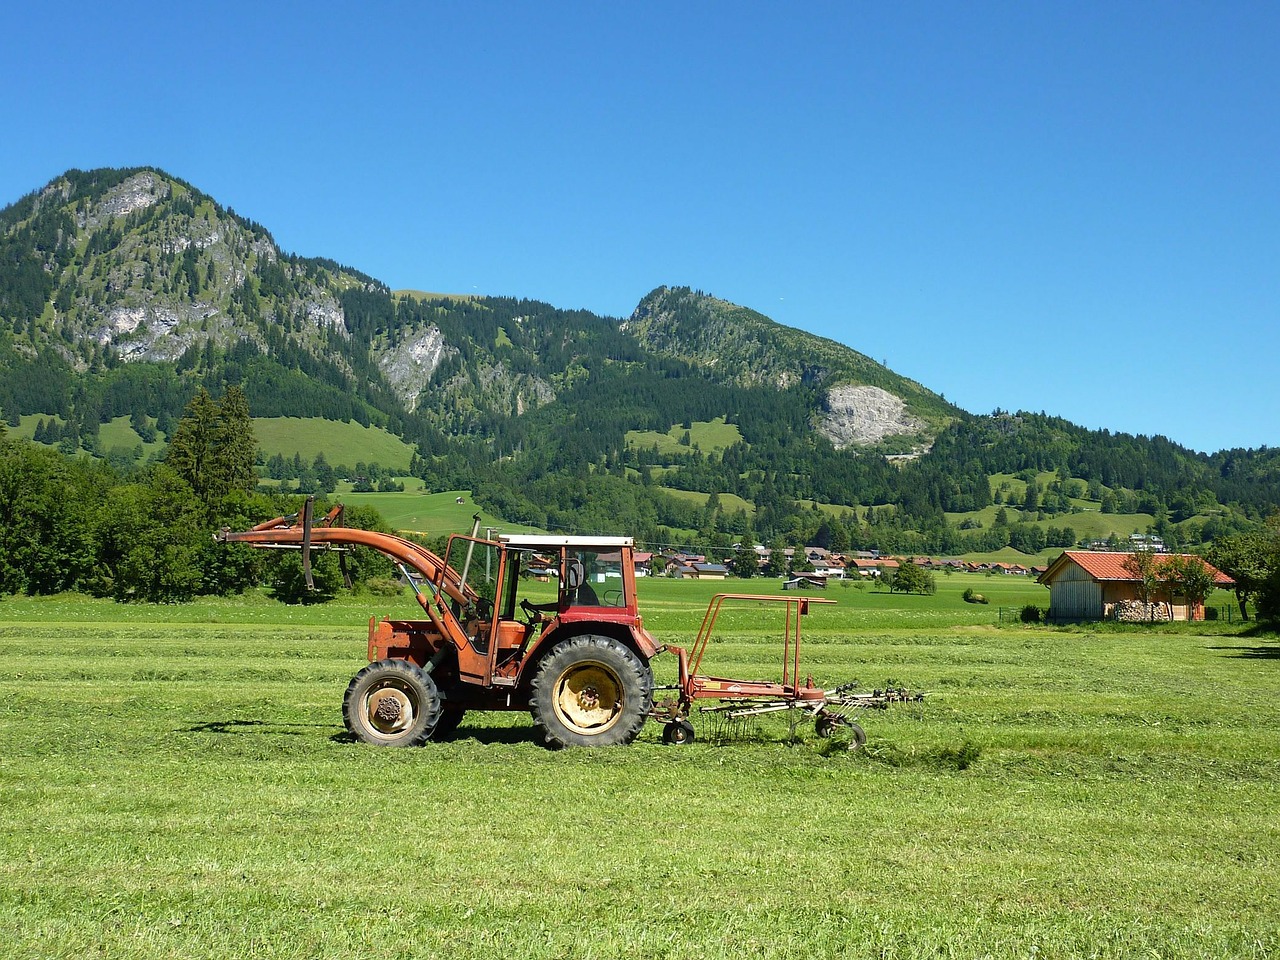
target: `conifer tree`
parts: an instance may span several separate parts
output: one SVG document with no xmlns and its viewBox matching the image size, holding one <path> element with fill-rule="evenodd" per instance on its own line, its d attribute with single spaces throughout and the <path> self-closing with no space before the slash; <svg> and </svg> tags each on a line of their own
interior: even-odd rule
<svg viewBox="0 0 1280 960">
<path fill-rule="evenodd" d="M 211 498 L 215 422 L 218 416 L 218 408 L 206 389 L 201 388 L 188 403 L 171 437 L 165 460 L 191 488 L 201 502 L 208 504 Z"/>
<path fill-rule="evenodd" d="M 203 387 L 188 404 L 174 432 L 165 460 L 190 487 L 210 515 L 216 512 L 217 504 L 230 493 L 237 491 L 251 491 L 256 484 L 255 462 L 256 444 L 247 402 L 239 386 L 228 387 L 221 403 L 215 402 Z"/>
<path fill-rule="evenodd" d="M 218 416 L 215 422 L 215 455 L 214 472 L 220 495 L 236 491 L 252 492 L 257 482 L 255 467 L 257 448 L 248 402 L 240 386 L 231 385 L 227 388 L 218 409 Z"/>
</svg>

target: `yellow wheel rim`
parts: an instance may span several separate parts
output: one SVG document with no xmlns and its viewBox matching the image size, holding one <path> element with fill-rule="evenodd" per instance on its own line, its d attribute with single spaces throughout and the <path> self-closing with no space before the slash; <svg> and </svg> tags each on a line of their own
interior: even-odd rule
<svg viewBox="0 0 1280 960">
<path fill-rule="evenodd" d="M 613 671 L 598 663 L 579 663 L 566 670 L 555 684 L 552 701 L 556 717 L 576 734 L 599 734 L 614 724 L 622 713 L 623 701 L 622 685 Z"/>
</svg>

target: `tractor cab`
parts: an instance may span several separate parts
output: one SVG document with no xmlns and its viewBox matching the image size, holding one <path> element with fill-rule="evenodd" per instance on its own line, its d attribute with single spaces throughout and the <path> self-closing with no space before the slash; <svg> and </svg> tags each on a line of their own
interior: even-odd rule
<svg viewBox="0 0 1280 960">
<path fill-rule="evenodd" d="M 453 603 L 453 611 L 470 641 L 471 651 L 461 651 L 462 674 L 499 686 L 515 685 L 525 664 L 531 661 L 541 648 L 573 632 L 589 631 L 617 636 L 647 659 L 657 653 L 658 645 L 642 630 L 635 592 L 634 540 L 624 537 L 503 535 L 493 541 L 459 534 L 449 538 L 443 569 L 460 571 L 461 594 L 478 598 L 470 604 Z M 534 603 L 528 598 L 528 583 L 534 579 L 552 579 L 557 585 L 555 600 Z"/>
</svg>

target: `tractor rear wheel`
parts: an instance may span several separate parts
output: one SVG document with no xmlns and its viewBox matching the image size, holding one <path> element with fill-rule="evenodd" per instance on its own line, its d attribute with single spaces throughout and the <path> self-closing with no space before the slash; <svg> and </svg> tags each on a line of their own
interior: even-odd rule
<svg viewBox="0 0 1280 960">
<path fill-rule="evenodd" d="M 343 714 L 347 729 L 363 742 L 381 746 L 417 746 L 427 741 L 434 731 L 440 716 L 442 702 L 433 679 L 418 666 L 406 660 L 386 659 L 369 664 L 354 676 L 345 693 L 343 704 Z"/>
<path fill-rule="evenodd" d="M 531 685 L 530 707 L 537 735 L 550 747 L 581 746 L 602 746 L 630 743 L 639 732 L 652 708 L 653 682 L 651 670 L 635 653 L 615 639 L 594 635 L 570 638 L 556 645 L 541 662 Z"/>
</svg>

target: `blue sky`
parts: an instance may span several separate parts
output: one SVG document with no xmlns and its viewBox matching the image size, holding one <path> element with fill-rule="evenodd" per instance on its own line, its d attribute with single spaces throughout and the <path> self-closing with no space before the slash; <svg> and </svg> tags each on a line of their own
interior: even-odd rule
<svg viewBox="0 0 1280 960">
<path fill-rule="evenodd" d="M 689 285 L 856 348 L 972 411 L 1041 409 L 1089 427 L 1167 437 L 1199 450 L 1280 444 L 1280 8 L 1276 3 L 735 3 L 161 3 L 10 5 L 0 35 L 0 205 L 14 201 L 71 167 L 156 165 L 267 227 L 286 250 L 348 263 L 398 288 L 517 295 L 623 317 L 656 285 Z"/>
</svg>

